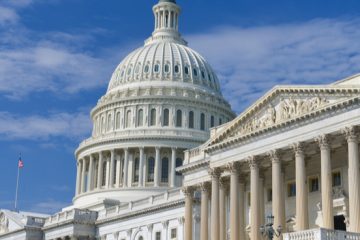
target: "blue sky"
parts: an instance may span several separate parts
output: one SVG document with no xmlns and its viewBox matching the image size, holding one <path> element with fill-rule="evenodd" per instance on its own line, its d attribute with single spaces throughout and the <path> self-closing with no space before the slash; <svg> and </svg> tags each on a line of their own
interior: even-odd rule
<svg viewBox="0 0 360 240">
<path fill-rule="evenodd" d="M 18 154 L 22 153 L 25 166 L 22 172 L 19 202 L 21 210 L 51 213 L 71 203 L 75 182 L 75 166 L 74 151 L 80 141 L 89 136 L 91 131 L 89 112 L 106 90 L 112 71 L 125 55 L 138 46 L 150 35 L 153 29 L 153 17 L 151 9 L 156 1 L 142 0 L 135 1 L 111 0 L 0 0 L 0 208 L 13 208 L 15 189 Z M 181 32 L 192 47 L 207 58 L 217 73 L 221 83 L 224 95 L 238 113 L 276 84 L 316 84 L 327 83 L 360 72 L 360 2 L 356 0 L 279 0 L 275 1 L 261 0 L 177 0 L 184 10 L 181 19 Z"/>
</svg>

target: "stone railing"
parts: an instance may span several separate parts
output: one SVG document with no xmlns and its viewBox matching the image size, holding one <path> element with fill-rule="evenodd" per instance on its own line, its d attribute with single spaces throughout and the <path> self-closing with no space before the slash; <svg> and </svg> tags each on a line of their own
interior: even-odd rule
<svg viewBox="0 0 360 240">
<path fill-rule="evenodd" d="M 159 205 L 182 200 L 184 197 L 181 189 L 173 189 L 161 194 L 152 196 L 139 200 L 126 203 L 121 203 L 120 205 L 108 208 L 105 209 L 99 212 L 98 220 L 102 220 L 111 217 L 129 214 L 137 211 L 141 211 L 143 209 L 154 207 Z"/>
<path fill-rule="evenodd" d="M 336 230 L 332 230 L 320 228 L 316 229 L 307 230 L 289 233 L 284 233 L 283 238 L 285 240 L 350 240 L 348 239 L 355 240 L 360 240 L 360 233 L 355 233 Z"/>
<path fill-rule="evenodd" d="M 86 210 L 74 209 L 69 211 L 63 212 L 61 212 L 50 217 L 45 220 L 44 228 L 45 227 L 55 224 L 58 224 L 63 222 L 72 221 L 80 223 L 85 223 L 90 224 L 95 222 L 97 218 L 97 212 Z"/>
<path fill-rule="evenodd" d="M 45 223 L 46 219 L 47 218 L 43 218 L 37 217 L 27 216 L 26 221 L 26 225 L 30 226 L 43 227 Z"/>
</svg>

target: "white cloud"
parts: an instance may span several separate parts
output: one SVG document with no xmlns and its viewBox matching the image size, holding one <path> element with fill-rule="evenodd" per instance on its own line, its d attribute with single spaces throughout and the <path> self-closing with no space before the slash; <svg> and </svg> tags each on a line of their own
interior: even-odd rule
<svg viewBox="0 0 360 240">
<path fill-rule="evenodd" d="M 0 5 L 0 26 L 3 25 L 7 24 L 11 24 L 16 23 L 19 19 L 19 17 L 15 10 L 11 9 L 12 8 L 5 7 Z"/>
<path fill-rule="evenodd" d="M 30 210 L 32 212 L 48 214 L 53 214 L 60 211 L 63 208 L 69 205 L 69 203 L 57 201 L 50 199 L 49 200 L 38 203 L 31 207 Z"/>
<path fill-rule="evenodd" d="M 224 94 L 231 103 L 234 109 L 238 112 L 255 100 L 276 84 L 319 84 L 334 81 L 360 71 L 360 27 L 359 29 L 360 19 L 319 19 L 303 23 L 286 24 L 282 25 L 244 28 L 238 27 L 221 27 L 207 33 L 191 35 L 186 38 L 192 47 L 202 53 L 209 61 L 218 74 Z"/>
<path fill-rule="evenodd" d="M 48 116 L 28 116 L 14 115 L 7 112 L 0 112 L 0 135 L 2 139 L 15 139 L 38 140 L 45 140 L 51 137 L 62 137 L 79 140 L 90 135 L 91 127 L 90 119 L 87 113 L 76 113 L 72 114 L 66 113 L 59 113 L 51 114 Z"/>
</svg>

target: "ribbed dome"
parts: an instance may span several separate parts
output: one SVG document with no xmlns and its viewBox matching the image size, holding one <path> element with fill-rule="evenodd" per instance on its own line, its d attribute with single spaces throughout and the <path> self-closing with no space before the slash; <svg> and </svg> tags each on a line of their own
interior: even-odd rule
<svg viewBox="0 0 360 240">
<path fill-rule="evenodd" d="M 212 69 L 205 59 L 197 52 L 184 45 L 170 41 L 163 41 L 146 45 L 130 53 L 119 65 L 114 72 L 108 88 L 108 92 L 128 87 L 137 83 L 161 81 L 166 82 L 182 82 L 208 88 L 217 93 L 220 94 L 220 92 L 218 80 Z"/>
</svg>

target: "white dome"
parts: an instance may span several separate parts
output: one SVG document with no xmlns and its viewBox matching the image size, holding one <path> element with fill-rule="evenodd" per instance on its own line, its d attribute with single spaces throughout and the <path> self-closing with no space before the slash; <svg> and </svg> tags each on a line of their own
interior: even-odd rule
<svg viewBox="0 0 360 240">
<path fill-rule="evenodd" d="M 199 53 L 180 43 L 169 41 L 163 41 L 146 45 L 130 53 L 117 67 L 113 74 L 108 88 L 108 92 L 128 87 L 131 85 L 137 84 L 143 86 L 144 82 L 149 82 L 160 81 L 167 82 L 186 83 L 189 85 L 201 86 L 209 89 L 210 91 L 221 95 L 220 90 L 219 83 L 216 75 L 208 63 Z"/>
</svg>

